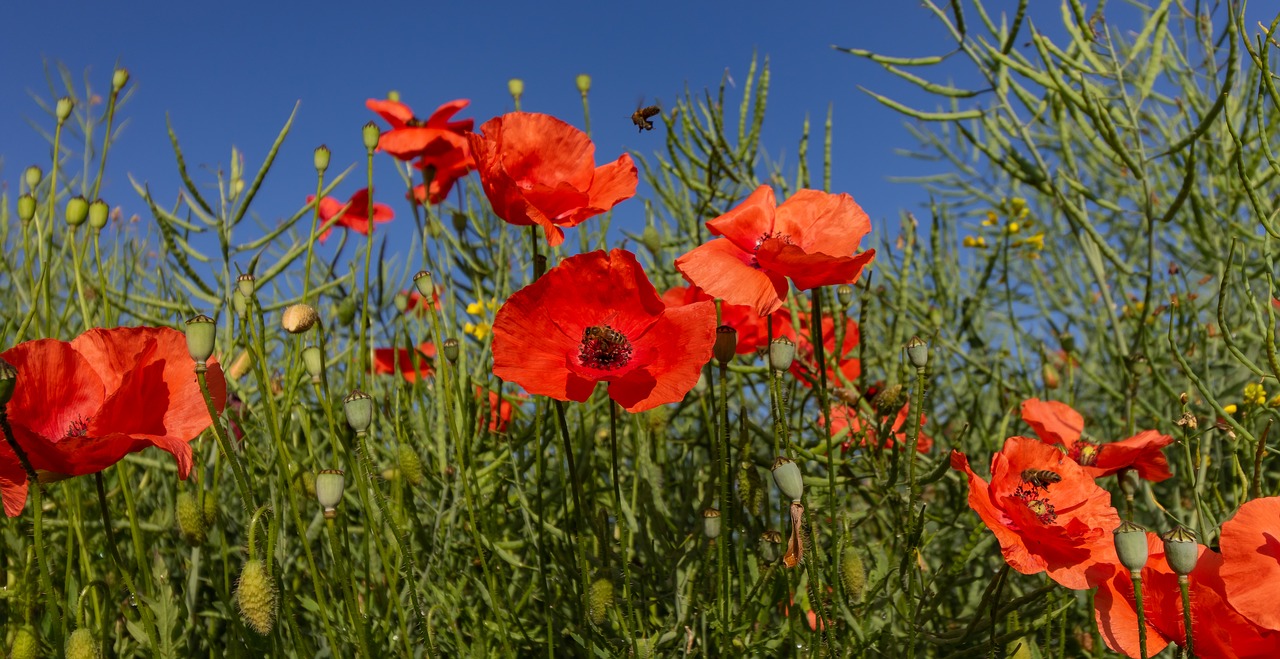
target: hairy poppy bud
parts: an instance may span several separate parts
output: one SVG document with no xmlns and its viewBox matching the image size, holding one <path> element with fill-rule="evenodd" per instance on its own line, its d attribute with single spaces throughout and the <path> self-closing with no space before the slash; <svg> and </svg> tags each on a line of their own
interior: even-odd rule
<svg viewBox="0 0 1280 659">
<path fill-rule="evenodd" d="M 380 130 L 376 123 L 371 121 L 362 126 L 362 138 L 364 146 L 368 151 L 372 151 L 377 148 L 380 138 Z"/>
<path fill-rule="evenodd" d="M 432 276 L 429 271 L 422 270 L 416 273 L 413 277 L 413 282 L 418 293 L 429 300 L 434 296 L 434 286 Z M 430 303 L 428 307 L 432 306 Z"/>
<path fill-rule="evenodd" d="M 254 275 L 250 273 L 246 273 L 237 276 L 237 288 L 241 295 L 247 300 L 252 298 L 256 289 L 256 279 Z"/>
<path fill-rule="evenodd" d="M 1181 576 L 1189 575 L 1194 569 L 1198 561 L 1199 550 L 1195 534 L 1188 528 L 1178 525 L 1161 536 L 1168 564 L 1175 573 Z"/>
<path fill-rule="evenodd" d="M 212 527 L 217 520 L 218 516 L 218 505 L 216 499 L 211 492 L 207 492 L 203 497 L 202 512 L 204 523 L 206 528 Z"/>
<path fill-rule="evenodd" d="M 589 92 L 591 85 L 591 76 L 584 73 L 582 74 L 578 74 L 576 78 L 576 85 L 579 92 L 585 96 Z"/>
<path fill-rule="evenodd" d="M 310 498 L 317 498 L 316 474 L 311 471 L 303 471 L 298 474 L 298 484 L 303 494 Z"/>
<path fill-rule="evenodd" d="M 302 352 L 302 357 L 305 369 L 312 378 L 314 382 L 320 382 L 324 366 L 324 356 L 321 350 L 318 346 L 307 346 Z"/>
<path fill-rule="evenodd" d="M 16 368 L 2 359 L 0 359 L 0 407 L 5 406 L 11 399 L 15 389 L 18 374 Z"/>
<path fill-rule="evenodd" d="M 795 343 L 785 337 L 779 337 L 772 341 L 769 348 L 769 357 L 770 367 L 774 370 L 779 372 L 789 370 L 794 360 L 796 349 Z"/>
<path fill-rule="evenodd" d="M 598 625 L 603 623 L 609 609 L 613 606 L 614 590 L 613 583 L 608 578 L 600 577 L 591 584 L 588 596 L 588 612 L 593 623 Z"/>
<path fill-rule="evenodd" d="M 330 165 L 331 153 L 325 144 L 315 148 L 313 154 L 313 161 L 315 169 L 320 173 L 324 173 Z"/>
<path fill-rule="evenodd" d="M 43 173 L 41 168 L 36 165 L 32 165 L 24 170 L 23 177 L 28 190 L 33 192 L 43 178 Z"/>
<path fill-rule="evenodd" d="M 213 319 L 204 315 L 197 315 L 186 322 L 186 336 L 190 355 L 197 364 L 197 370 L 203 370 L 206 362 L 212 354 L 214 349 L 216 333 L 216 325 Z"/>
<path fill-rule="evenodd" d="M 349 325 L 354 320 L 357 309 L 357 304 L 354 297 L 345 297 L 337 306 L 335 310 L 335 315 L 339 323 L 343 325 Z"/>
<path fill-rule="evenodd" d="M 508 81 L 508 87 L 509 93 L 516 102 L 518 103 L 522 96 L 524 91 L 524 83 L 522 79 L 517 78 L 513 78 Z"/>
<path fill-rule="evenodd" d="M 772 467 L 772 473 L 777 486 L 784 496 L 793 501 L 798 501 L 802 499 L 804 490 L 802 473 L 798 465 L 793 461 L 783 456 L 778 456 Z"/>
<path fill-rule="evenodd" d="M 330 469 L 319 472 L 315 478 L 315 495 L 324 512 L 325 517 L 332 519 L 336 514 L 336 507 L 342 498 L 345 482 L 344 471 Z"/>
<path fill-rule="evenodd" d="M 708 507 L 702 511 L 704 535 L 708 538 L 713 540 L 719 537 L 721 530 L 721 514 L 716 508 Z"/>
<path fill-rule="evenodd" d="M 1042 379 L 1046 388 L 1051 390 L 1056 389 L 1060 386 L 1060 375 L 1056 368 L 1047 360 L 1042 363 Z"/>
<path fill-rule="evenodd" d="M 1114 539 L 1117 555 L 1122 565 L 1132 572 L 1140 571 L 1147 561 L 1148 557 L 1148 548 L 1145 529 L 1139 525 L 1127 520 L 1121 523 L 1114 532 Z"/>
<path fill-rule="evenodd" d="M 89 205 L 88 214 L 88 221 L 90 226 L 96 230 L 100 230 L 105 227 L 108 221 L 110 212 L 108 204 L 101 199 L 97 199 Z"/>
<path fill-rule="evenodd" d="M 860 554 L 852 547 L 846 547 L 841 554 L 840 563 L 840 576 L 847 599 L 851 605 L 861 601 L 862 593 L 865 583 L 866 572 Z"/>
<path fill-rule="evenodd" d="M 113 93 L 117 93 L 121 91 L 128 82 L 130 78 L 130 74 L 128 70 L 124 68 L 118 68 L 113 72 L 112 81 L 112 89 Z"/>
<path fill-rule="evenodd" d="M 366 432 L 371 424 L 374 406 L 371 396 L 359 390 L 354 390 L 344 399 L 344 409 L 349 425 L 358 433 Z"/>
<path fill-rule="evenodd" d="M 34 217 L 37 205 L 36 199 L 31 194 L 24 194 L 19 197 L 17 201 L 17 214 L 19 218 L 23 223 L 30 222 Z"/>
<path fill-rule="evenodd" d="M 68 637 L 65 646 L 65 659 L 102 659 L 101 646 L 88 628 L 78 628 Z"/>
<path fill-rule="evenodd" d="M 178 494 L 175 510 L 176 521 L 180 533 L 185 541 L 191 546 L 197 546 L 203 543 L 207 536 L 207 529 L 204 520 L 203 510 L 196 497 L 188 491 L 184 491 Z"/>
<path fill-rule="evenodd" d="M 759 515 L 763 512 L 765 501 L 767 496 L 763 480 L 757 468 L 752 462 L 742 461 L 738 476 L 738 485 L 739 497 L 743 507 L 752 514 Z"/>
<path fill-rule="evenodd" d="M 68 224 L 74 227 L 83 224 L 87 218 L 89 210 L 89 202 L 82 196 L 76 196 L 68 200 L 65 209 L 65 218 Z"/>
<path fill-rule="evenodd" d="M 67 95 L 57 100 L 55 107 L 55 114 L 58 124 L 61 124 L 69 118 L 73 110 L 75 104 L 73 99 Z"/>
<path fill-rule="evenodd" d="M 458 340 L 455 338 L 448 338 L 443 343 L 443 354 L 450 363 L 455 363 L 459 356 L 460 346 Z"/>
<path fill-rule="evenodd" d="M 32 626 L 25 625 L 18 628 L 9 651 L 9 658 L 14 659 L 38 659 L 41 655 L 40 640 Z"/>
<path fill-rule="evenodd" d="M 906 397 L 903 392 L 903 388 L 901 384 L 894 384 L 877 393 L 872 400 L 872 406 L 880 415 L 885 416 L 895 413 L 906 403 Z"/>
<path fill-rule="evenodd" d="M 241 616 L 245 623 L 260 634 L 265 635 L 270 633 L 274 625 L 276 613 L 276 590 L 262 560 L 255 559 L 247 562 L 242 570 L 235 594 Z"/>
<path fill-rule="evenodd" d="M 927 366 L 929 354 L 927 344 L 916 335 L 907 344 L 906 348 L 909 359 L 914 367 L 918 369 L 923 369 Z"/>
<path fill-rule="evenodd" d="M 318 314 L 314 308 L 306 304 L 296 304 L 286 308 L 282 316 L 282 326 L 288 333 L 299 334 L 308 331 L 319 321 Z"/>
<path fill-rule="evenodd" d="M 421 459 L 415 451 L 409 446 L 405 444 L 400 444 L 398 450 L 397 460 L 400 472 L 404 476 L 406 482 L 413 486 L 417 486 L 421 484 L 423 480 L 423 467 Z"/>
<path fill-rule="evenodd" d="M 735 354 L 737 343 L 737 333 L 736 329 L 728 325 L 722 325 L 716 328 L 716 336 L 713 348 L 713 355 L 717 361 L 722 366 L 727 365 L 733 358 Z"/>
</svg>

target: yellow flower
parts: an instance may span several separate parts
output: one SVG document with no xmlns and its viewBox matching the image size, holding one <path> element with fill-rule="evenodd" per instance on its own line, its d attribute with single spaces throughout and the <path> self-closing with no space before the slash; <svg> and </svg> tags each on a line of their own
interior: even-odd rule
<svg viewBox="0 0 1280 659">
<path fill-rule="evenodd" d="M 477 315 L 483 312 L 484 308 L 483 302 L 477 301 L 467 305 L 466 310 L 467 314 Z"/>
<path fill-rule="evenodd" d="M 1007 226 L 1008 233 L 1012 234 L 1016 234 L 1019 232 L 1020 228 L 1019 224 L 1016 222 L 1010 222 Z"/>
<path fill-rule="evenodd" d="M 1041 232 L 1036 234 L 1029 236 L 1022 240 L 1022 244 L 1030 247 L 1038 251 L 1043 250 L 1045 233 Z"/>
<path fill-rule="evenodd" d="M 995 225 L 998 221 L 998 217 L 997 213 L 993 210 L 989 210 L 986 215 L 986 219 L 982 223 L 983 226 L 991 226 Z"/>
<path fill-rule="evenodd" d="M 1238 408 L 1235 404 L 1229 404 L 1225 406 L 1224 405 L 1223 410 L 1228 414 L 1235 414 Z"/>
<path fill-rule="evenodd" d="M 1244 388 L 1244 402 L 1247 404 L 1258 405 L 1262 405 L 1266 403 L 1266 393 L 1264 387 L 1259 383 L 1249 383 Z"/>
<path fill-rule="evenodd" d="M 477 323 L 466 322 L 463 328 L 465 333 L 475 336 L 477 339 L 482 340 L 488 335 L 491 329 L 491 325 L 486 322 Z"/>
</svg>

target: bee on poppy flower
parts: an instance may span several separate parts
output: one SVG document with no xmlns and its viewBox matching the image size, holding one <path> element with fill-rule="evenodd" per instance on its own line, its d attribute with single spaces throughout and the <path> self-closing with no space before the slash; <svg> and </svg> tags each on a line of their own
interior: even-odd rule
<svg viewBox="0 0 1280 659">
<path fill-rule="evenodd" d="M 1047 491 L 1050 485 L 1054 483 L 1060 482 L 1062 477 L 1057 473 L 1049 470 L 1033 469 L 1026 469 L 1021 474 L 1021 479 L 1034 488 L 1038 488 Z"/>
<path fill-rule="evenodd" d="M 646 130 L 652 130 L 654 125 L 650 118 L 661 113 L 661 109 L 656 105 L 644 107 L 638 108 L 631 116 L 631 120 L 638 128 L 638 132 L 642 132 Z"/>
</svg>

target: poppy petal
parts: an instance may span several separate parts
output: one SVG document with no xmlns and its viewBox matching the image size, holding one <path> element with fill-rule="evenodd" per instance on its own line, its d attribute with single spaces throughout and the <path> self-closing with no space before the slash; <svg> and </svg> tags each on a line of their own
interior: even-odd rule
<svg viewBox="0 0 1280 659">
<path fill-rule="evenodd" d="M 797 245 L 788 243 L 782 238 L 769 238 L 762 241 L 756 253 L 761 268 L 790 278 L 798 290 L 809 290 L 822 286 L 851 284 L 857 281 L 863 269 L 874 260 L 876 250 L 872 249 L 853 256 L 833 256 L 818 252 L 807 252 Z"/>
<path fill-rule="evenodd" d="M 1084 420 L 1080 414 L 1069 406 L 1058 401 L 1043 401 L 1033 398 L 1024 401 L 1021 406 L 1021 415 L 1024 420 L 1044 442 L 1064 445 L 1068 449 L 1080 438 L 1083 430 Z"/>
<path fill-rule="evenodd" d="M 804 189 L 798 191 L 776 208 L 773 229 L 773 233 L 789 236 L 792 242 L 800 246 L 804 251 L 838 255 L 852 254 L 858 249 L 861 239 L 872 230 L 868 215 L 847 193 L 833 194 L 821 191 Z"/>
<path fill-rule="evenodd" d="M 751 266 L 752 255 L 741 250 L 726 238 L 717 238 L 697 247 L 676 259 L 675 266 L 686 278 L 711 295 L 731 304 L 750 306 L 762 317 L 778 310 L 786 299 L 788 287 L 785 277 Z"/>
<path fill-rule="evenodd" d="M 761 185 L 742 202 L 724 214 L 706 223 L 712 234 L 725 237 L 742 251 L 750 253 L 754 251 L 762 238 L 774 235 L 774 216 L 776 201 L 773 189 L 767 185 Z"/>
</svg>

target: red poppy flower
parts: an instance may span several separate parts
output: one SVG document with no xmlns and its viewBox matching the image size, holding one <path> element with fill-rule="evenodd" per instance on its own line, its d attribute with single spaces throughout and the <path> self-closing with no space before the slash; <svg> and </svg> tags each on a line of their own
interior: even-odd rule
<svg viewBox="0 0 1280 659">
<path fill-rule="evenodd" d="M 471 155 L 469 142 L 465 149 L 454 149 L 437 155 L 425 156 L 414 162 L 414 167 L 420 170 L 431 170 L 423 173 L 423 177 L 429 177 L 430 185 L 430 197 L 426 195 L 427 184 L 417 184 L 406 197 L 420 204 L 429 203 L 434 205 L 443 201 L 448 195 L 456 181 L 475 168 L 475 162 Z"/>
<path fill-rule="evenodd" d="M 414 312 L 420 315 L 424 315 L 433 309 L 437 311 L 441 309 L 441 305 L 438 291 L 433 293 L 433 304 L 429 305 L 425 304 L 425 297 L 415 290 L 407 290 L 400 293 L 405 296 L 405 307 L 402 313 L 406 314 Z"/>
<path fill-rule="evenodd" d="M 488 403 L 489 419 L 488 430 L 492 433 L 502 433 L 506 431 L 512 418 L 513 408 L 511 403 L 504 398 L 496 391 L 488 391 Z M 477 384 L 476 391 L 477 398 L 484 396 L 485 389 Z"/>
<path fill-rule="evenodd" d="M 761 317 L 749 306 L 722 303 L 720 310 L 720 324 L 733 327 L 737 333 L 736 354 L 745 355 L 768 349 L 769 339 L 768 316 Z M 689 285 L 671 288 L 661 296 L 668 307 L 679 306 L 701 301 L 710 301 L 715 299 L 696 286 Z M 773 335 L 775 339 L 784 336 L 795 341 L 796 335 L 791 323 L 789 310 L 783 308 L 773 314 Z"/>
<path fill-rule="evenodd" d="M 778 207 L 772 188 L 761 186 L 741 204 L 718 218 L 707 222 L 707 226 L 718 238 L 696 248 L 676 259 L 676 267 L 688 279 L 712 295 L 729 303 L 752 306 L 762 316 L 780 308 L 787 297 L 789 279 L 802 291 L 822 286 L 854 283 L 875 254 L 873 249 L 854 255 L 861 240 L 871 229 L 868 216 L 848 194 L 836 195 L 814 190 L 800 190 Z"/>
<path fill-rule="evenodd" d="M 1280 632 L 1263 630 L 1230 607 L 1224 589 L 1223 570 L 1226 565 L 1223 555 L 1214 552 L 1201 545 L 1198 549 L 1199 559 L 1189 578 L 1194 643 L 1196 655 L 1202 657 L 1274 657 L 1280 654 Z M 1147 533 L 1149 559 L 1141 572 L 1148 655 L 1153 657 L 1171 643 L 1181 646 L 1185 640 L 1184 618 L 1177 577 L 1168 565 L 1162 542 L 1155 533 Z M 1095 617 L 1103 639 L 1111 650 L 1132 657 L 1141 656 L 1134 589 L 1128 570 L 1118 567 L 1115 574 L 1099 584 L 1095 600 Z"/>
<path fill-rule="evenodd" d="M 345 204 L 331 197 L 322 198 L 319 203 L 319 216 L 322 227 L 336 218 L 336 224 L 365 235 L 369 235 L 369 189 L 358 190 Z M 373 222 L 384 223 L 394 218 L 394 211 L 387 204 L 375 203 L 373 207 Z M 322 243 L 327 240 L 332 229 L 331 225 L 322 231 L 317 239 Z M 308 195 L 306 203 L 311 204 L 315 199 L 315 195 Z"/>
<path fill-rule="evenodd" d="M 399 373 L 408 382 L 415 382 L 433 375 L 432 361 L 436 354 L 434 343 L 425 342 L 418 345 L 414 351 L 404 348 L 378 348 L 373 351 L 373 360 L 372 369 L 375 374 L 392 374 Z"/>
<path fill-rule="evenodd" d="M 1280 608 L 1277 604 L 1276 586 L 1280 583 L 1280 497 L 1266 497 L 1244 503 L 1232 518 L 1222 524 L 1220 542 L 1224 563 L 1221 572 L 1228 601 L 1235 610 L 1263 628 L 1280 631 Z"/>
<path fill-rule="evenodd" d="M 1086 473 L 1095 478 L 1114 474 L 1125 469 L 1135 469 L 1141 478 L 1155 482 L 1162 481 L 1172 476 L 1162 449 L 1173 441 L 1172 437 L 1149 429 L 1127 439 L 1101 444 L 1082 439 L 1084 421 L 1082 416 L 1068 405 L 1057 401 L 1041 401 L 1032 397 L 1021 404 L 1021 416 L 1044 442 L 1064 446 L 1069 456 L 1084 468 Z"/>
<path fill-rule="evenodd" d="M 391 125 L 390 129 L 382 133 L 379 139 L 378 149 L 386 152 L 401 160 L 425 159 L 429 162 L 436 158 L 446 163 L 467 152 L 468 144 L 465 134 L 473 129 L 474 119 L 451 121 L 452 117 L 468 105 L 470 100 L 458 99 L 441 105 L 425 120 L 416 118 L 410 108 L 401 102 L 384 99 L 367 99 L 366 106 Z"/>
<path fill-rule="evenodd" d="M 842 449 L 847 451 L 853 446 L 852 442 L 858 438 L 858 447 L 877 446 L 887 449 L 895 447 L 905 447 L 908 443 L 908 430 L 905 426 L 909 416 L 909 404 L 902 406 L 892 423 L 889 436 L 882 443 L 877 440 L 877 426 L 864 418 L 860 410 L 852 405 L 840 405 L 832 408 L 833 420 L 831 430 L 833 437 L 837 440 L 844 439 Z M 922 413 L 920 417 L 921 430 L 917 440 L 917 452 L 926 453 L 932 449 L 934 441 L 922 431 L 926 421 L 926 416 Z M 888 421 L 886 417 L 880 421 L 882 425 Z M 819 426 L 825 421 L 820 417 Z M 840 434 L 847 430 L 847 437 Z"/>
<path fill-rule="evenodd" d="M 828 383 L 834 387 L 846 386 L 856 381 L 860 375 L 860 361 L 855 355 L 860 336 L 858 325 L 854 319 L 846 317 L 841 351 L 837 357 L 836 350 L 835 320 L 830 316 L 825 316 L 822 320 L 824 354 L 828 361 L 835 359 L 839 366 L 838 373 L 828 370 Z M 811 387 L 820 381 L 816 356 L 809 326 L 811 318 L 807 315 L 801 315 L 801 331 L 796 341 L 796 353 L 790 371 L 805 387 Z"/>
<path fill-rule="evenodd" d="M 624 154 L 614 162 L 596 167 L 594 163 L 595 146 L 584 132 L 554 117 L 542 114 L 516 112 L 486 121 L 477 132 L 468 136 L 484 190 L 496 215 L 509 223 L 522 226 L 536 225 L 542 228 L 550 245 L 555 246 L 564 241 L 563 227 L 573 227 L 633 196 L 638 182 L 637 170 L 629 154 Z"/>
<path fill-rule="evenodd" d="M 24 342 L 0 355 L 18 371 L 18 384 L 6 409 L 14 436 L 37 471 L 56 476 L 77 476 L 100 472 L 130 453 L 155 446 L 175 456 L 179 477 L 185 479 L 192 466 L 190 442 L 212 424 L 198 384 L 184 334 L 171 328 L 139 328 L 91 329 L 70 342 L 47 339 Z M 0 490 L 7 516 L 18 516 L 25 505 L 27 475 L 8 443 L 0 441 Z M 226 392 L 222 369 L 211 358 L 206 378 L 210 393 L 219 411 L 225 406 Z"/>
<path fill-rule="evenodd" d="M 1057 448 L 1031 438 L 1012 437 L 1007 439 L 1001 451 L 993 456 L 989 484 L 973 472 L 964 453 L 952 451 L 951 466 L 967 474 L 969 486 L 969 504 L 996 536 L 1006 562 L 1014 569 L 1025 574 L 1045 572 L 1056 582 L 1070 589 L 1088 589 L 1109 576 L 1117 563 L 1112 534 L 1121 521 L 1110 503 L 1110 494 Z"/>
<path fill-rule="evenodd" d="M 706 301 L 670 308 L 665 306 L 632 253 L 616 249 L 610 252 L 597 251 L 566 258 L 561 264 L 509 298 L 495 316 L 492 346 L 495 377 L 521 385 L 528 393 L 581 402 L 588 400 L 599 381 L 609 382 L 608 395 L 632 413 L 681 400 L 698 379 L 702 366 L 709 361 L 715 338 L 715 304 Z"/>
</svg>

